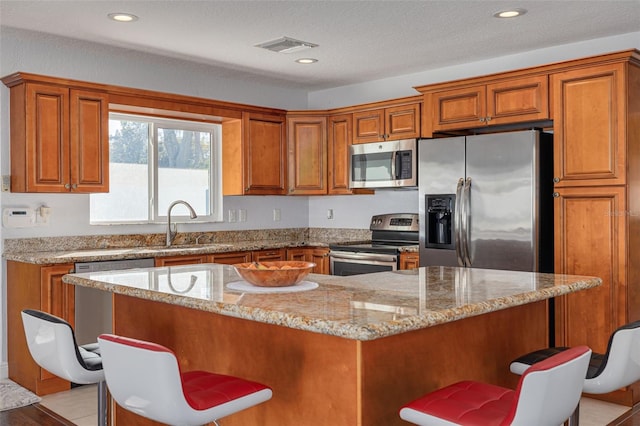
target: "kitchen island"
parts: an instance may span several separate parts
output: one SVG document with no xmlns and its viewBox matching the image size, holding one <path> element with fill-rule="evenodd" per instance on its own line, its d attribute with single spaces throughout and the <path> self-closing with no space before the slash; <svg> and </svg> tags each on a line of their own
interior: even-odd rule
<svg viewBox="0 0 640 426">
<path fill-rule="evenodd" d="M 213 264 L 64 275 L 63 282 L 95 288 L 114 293 L 113 314 L 114 333 L 152 341 L 168 346 L 176 352 L 184 370 L 201 369 L 236 375 L 267 384 L 273 388 L 274 398 L 266 403 L 226 418 L 225 425 L 383 425 L 404 424 L 396 414 L 401 405 L 431 390 L 461 379 L 481 380 L 513 387 L 519 378 L 509 373 L 508 363 L 518 355 L 549 345 L 548 298 L 601 285 L 599 278 L 517 272 L 441 267 L 343 277 L 311 274 L 304 281 L 319 284 L 312 290 L 269 293 L 233 290 L 239 278 L 232 266 Z M 117 408 L 116 424 L 149 424 L 136 416 Z"/>
</svg>

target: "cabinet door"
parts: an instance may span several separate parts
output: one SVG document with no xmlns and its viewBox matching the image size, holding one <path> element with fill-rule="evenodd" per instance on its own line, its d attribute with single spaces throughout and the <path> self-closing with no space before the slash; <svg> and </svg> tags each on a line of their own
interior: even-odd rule
<svg viewBox="0 0 640 426">
<path fill-rule="evenodd" d="M 109 192 L 109 150 L 108 127 L 108 96 L 103 93 L 79 90 L 70 90 L 70 154 L 71 190 L 75 192 Z"/>
<path fill-rule="evenodd" d="M 415 104 L 393 107 L 385 109 L 385 140 L 395 140 L 416 138 L 420 136 L 420 104 Z"/>
<path fill-rule="evenodd" d="M 286 195 L 286 190 L 285 182 L 286 178 L 286 154 L 285 121 L 284 116 L 250 113 L 243 113 L 243 136 L 245 195 Z"/>
<path fill-rule="evenodd" d="M 65 320 L 73 327 L 75 326 L 75 286 L 68 284 L 62 283 L 62 277 L 67 274 L 73 271 L 73 265 L 69 264 L 41 267 L 41 285 L 40 310 L 49 313 Z M 52 380 L 52 383 L 57 383 L 60 379 L 55 375 L 42 368 L 40 370 L 40 381 Z"/>
<path fill-rule="evenodd" d="M 330 194 L 350 194 L 349 183 L 349 175 L 350 171 L 349 160 L 349 148 L 352 142 L 352 134 L 353 118 L 351 114 L 346 114 L 329 117 L 328 122 L 328 187 L 327 192 Z"/>
<path fill-rule="evenodd" d="M 172 256 L 160 257 L 155 258 L 155 266 L 157 267 L 174 266 L 181 265 L 198 264 L 207 263 L 209 259 L 207 255 L 180 255 L 176 256 Z"/>
<path fill-rule="evenodd" d="M 306 248 L 294 248 L 292 249 L 287 249 L 286 252 L 286 260 L 291 261 L 308 261 L 309 256 L 308 249 Z"/>
<path fill-rule="evenodd" d="M 329 248 L 310 248 L 310 261 L 316 264 L 312 271 L 313 273 L 322 274 L 330 274 L 329 255 Z"/>
<path fill-rule="evenodd" d="M 384 140 L 384 128 L 385 124 L 384 109 L 374 109 L 369 111 L 353 112 L 353 119 L 354 132 L 353 143 L 355 144 L 373 142 Z"/>
<path fill-rule="evenodd" d="M 252 252 L 252 261 L 258 262 L 263 261 L 280 261 L 285 260 L 286 254 L 284 249 L 270 249 L 266 250 L 257 250 Z"/>
<path fill-rule="evenodd" d="M 230 252 L 228 253 L 218 253 L 211 255 L 209 261 L 213 263 L 224 264 L 231 264 L 251 262 L 251 252 Z"/>
<path fill-rule="evenodd" d="M 26 181 L 25 192 L 69 192 L 65 185 L 70 185 L 69 153 L 69 89 L 62 87 L 27 83 L 26 88 L 25 147 L 25 170 L 18 170 L 12 169 L 12 173 L 18 173 L 18 176 L 26 174 Z M 12 125 L 17 125 L 14 118 Z"/>
<path fill-rule="evenodd" d="M 588 345 L 596 352 L 605 353 L 609 337 L 616 327 L 626 322 L 625 238 L 627 217 L 625 209 L 625 188 L 621 186 L 615 187 L 586 187 L 558 189 L 555 200 L 555 273 L 594 276 L 599 277 L 604 281 L 599 287 L 556 298 L 556 345 L 561 346 Z"/>
<path fill-rule="evenodd" d="M 431 99 L 432 119 L 433 131 L 443 130 L 472 128 L 485 125 L 484 119 L 486 115 L 486 87 L 483 85 L 458 89 L 454 89 L 433 93 L 429 98 Z"/>
<path fill-rule="evenodd" d="M 485 119 L 485 124 L 494 125 L 549 119 L 548 80 L 547 75 L 538 76 L 509 80 L 502 82 L 487 85 L 487 115 Z"/>
<path fill-rule="evenodd" d="M 574 70 L 551 75 L 553 107 L 554 133 L 554 175 L 559 182 L 555 186 L 597 185 L 625 184 L 625 96 L 624 64 L 614 64 Z"/>
<path fill-rule="evenodd" d="M 287 119 L 288 126 L 289 176 L 289 194 L 318 195 L 327 193 L 327 148 L 326 117 L 293 117 Z"/>
<path fill-rule="evenodd" d="M 399 269 L 404 270 L 416 269 L 419 268 L 419 254 L 410 252 L 404 252 L 400 254 L 400 264 Z"/>
</svg>

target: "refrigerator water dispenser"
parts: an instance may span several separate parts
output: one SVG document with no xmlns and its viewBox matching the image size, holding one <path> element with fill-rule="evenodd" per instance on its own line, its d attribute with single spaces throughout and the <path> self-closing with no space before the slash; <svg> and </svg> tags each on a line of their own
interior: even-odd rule
<svg viewBox="0 0 640 426">
<path fill-rule="evenodd" d="M 453 238 L 454 226 L 455 194 L 440 194 L 436 195 L 425 195 L 426 227 L 425 247 L 429 248 L 450 249 L 455 249 L 454 236 Z"/>
</svg>

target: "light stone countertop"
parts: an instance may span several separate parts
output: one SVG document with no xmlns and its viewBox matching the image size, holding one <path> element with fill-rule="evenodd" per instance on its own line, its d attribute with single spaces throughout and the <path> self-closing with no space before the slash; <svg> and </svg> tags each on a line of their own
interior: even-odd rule
<svg viewBox="0 0 640 426">
<path fill-rule="evenodd" d="M 137 269 L 64 275 L 63 282 L 229 316 L 362 341 L 372 340 L 545 299 L 601 285 L 600 278 L 536 273 L 450 267 L 426 267 L 410 271 L 385 272 L 345 277 L 309 274 L 304 280 L 320 284 L 316 289 L 306 291 L 264 294 L 237 291 L 228 288 L 229 283 L 241 281 L 233 266 L 214 264 L 195 265 Z"/>
</svg>

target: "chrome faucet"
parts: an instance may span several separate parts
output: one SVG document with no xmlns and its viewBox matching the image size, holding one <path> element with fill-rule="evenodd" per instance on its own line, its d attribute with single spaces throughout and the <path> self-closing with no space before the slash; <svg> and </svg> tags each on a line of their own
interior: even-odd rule
<svg viewBox="0 0 640 426">
<path fill-rule="evenodd" d="M 167 214 L 167 221 L 166 242 L 166 246 L 170 247 L 177 234 L 177 224 L 174 224 L 172 230 L 171 217 L 171 212 L 173 207 L 177 204 L 183 204 L 189 209 L 190 213 L 190 218 L 193 219 L 197 218 L 197 215 L 191 205 L 185 201 L 181 200 L 176 200 L 170 204 Z"/>
</svg>

